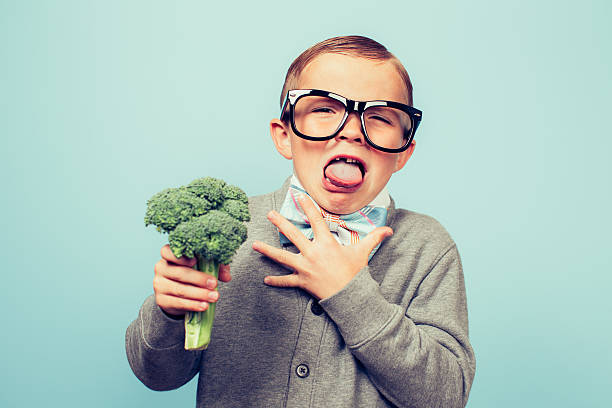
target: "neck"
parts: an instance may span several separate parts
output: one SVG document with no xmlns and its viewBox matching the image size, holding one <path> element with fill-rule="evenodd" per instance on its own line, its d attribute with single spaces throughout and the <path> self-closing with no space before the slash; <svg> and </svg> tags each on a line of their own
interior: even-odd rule
<svg viewBox="0 0 612 408">
<path fill-rule="evenodd" d="M 359 210 L 362 210 L 367 207 L 378 207 L 389 208 L 390 202 L 390 197 L 386 187 L 383 188 L 378 194 L 372 201 Z M 312 198 L 308 193 L 300 182 L 298 178 L 294 173 L 291 178 L 290 184 L 294 185 L 308 194 L 308 196 Z"/>
</svg>

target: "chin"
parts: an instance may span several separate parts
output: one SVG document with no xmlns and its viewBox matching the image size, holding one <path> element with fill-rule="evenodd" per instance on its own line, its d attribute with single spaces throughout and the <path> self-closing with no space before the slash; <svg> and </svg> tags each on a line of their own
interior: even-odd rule
<svg viewBox="0 0 612 408">
<path fill-rule="evenodd" d="M 361 201 L 354 193 L 342 193 L 326 191 L 323 191 L 323 195 L 321 200 L 317 200 L 317 202 L 322 208 L 331 213 L 341 215 L 350 214 L 365 206 L 367 203 L 362 205 L 358 203 Z"/>
</svg>

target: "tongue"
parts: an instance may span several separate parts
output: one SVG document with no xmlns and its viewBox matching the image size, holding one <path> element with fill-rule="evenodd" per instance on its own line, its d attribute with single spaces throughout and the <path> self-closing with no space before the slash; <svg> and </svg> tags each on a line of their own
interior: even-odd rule
<svg viewBox="0 0 612 408">
<path fill-rule="evenodd" d="M 335 161 L 325 168 L 325 175 L 333 184 L 345 187 L 352 187 L 362 183 L 362 174 L 360 168 L 357 164 L 348 163 L 341 160 L 339 161 Z"/>
</svg>

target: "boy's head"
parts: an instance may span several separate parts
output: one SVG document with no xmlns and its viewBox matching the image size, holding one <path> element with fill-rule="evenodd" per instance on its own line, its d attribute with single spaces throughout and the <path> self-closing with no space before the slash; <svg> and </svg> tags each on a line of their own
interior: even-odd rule
<svg viewBox="0 0 612 408">
<path fill-rule="evenodd" d="M 383 46 L 365 37 L 351 36 L 333 38 L 319 43 L 302 53 L 289 68 L 283 88 L 281 119 L 273 119 L 270 123 L 271 134 L 277 150 L 286 158 L 293 160 L 294 172 L 310 196 L 327 211 L 338 214 L 352 213 L 371 202 L 385 186 L 392 174 L 403 167 L 415 149 L 412 137 L 420 119 L 420 112 L 412 107 L 412 86 L 408 75 L 399 61 Z M 388 101 L 384 102 L 360 103 L 365 101 Z"/>
<path fill-rule="evenodd" d="M 306 66 L 313 60 L 320 55 L 328 53 L 341 54 L 368 59 L 374 61 L 389 61 L 397 70 L 404 84 L 405 90 L 405 98 L 402 102 L 412 106 L 413 102 L 412 95 L 412 84 L 409 76 L 405 68 L 399 60 L 381 44 L 369 38 L 361 36 L 342 36 L 328 39 L 318 43 L 309 48 L 297 57 L 290 66 L 287 72 L 280 97 L 280 102 L 281 108 L 284 102 L 288 89 L 298 89 L 298 83 L 300 75 Z"/>
</svg>

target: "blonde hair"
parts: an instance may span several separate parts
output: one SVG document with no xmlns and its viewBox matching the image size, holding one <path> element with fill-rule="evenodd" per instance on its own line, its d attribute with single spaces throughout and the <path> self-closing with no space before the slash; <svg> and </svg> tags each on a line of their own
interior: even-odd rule
<svg viewBox="0 0 612 408">
<path fill-rule="evenodd" d="M 287 72 L 281 94 L 280 101 L 281 108 L 285 100 L 286 94 L 290 89 L 296 89 L 300 74 L 311 61 L 321 54 L 330 53 L 342 54 L 352 56 L 375 60 L 390 60 L 396 68 L 406 87 L 407 95 L 407 104 L 413 106 L 412 90 L 413 90 L 409 75 L 400 61 L 381 44 L 369 38 L 362 36 L 340 36 L 325 40 L 314 45 L 306 50 L 296 58 L 290 66 Z"/>
</svg>

